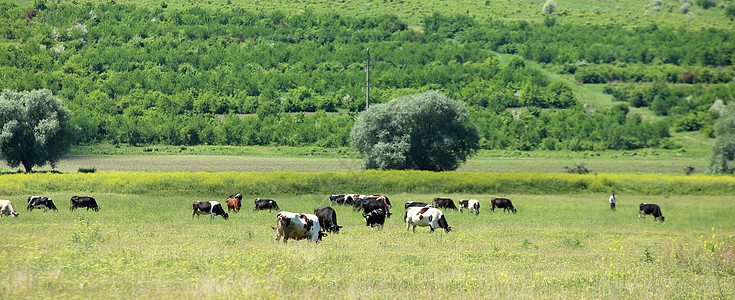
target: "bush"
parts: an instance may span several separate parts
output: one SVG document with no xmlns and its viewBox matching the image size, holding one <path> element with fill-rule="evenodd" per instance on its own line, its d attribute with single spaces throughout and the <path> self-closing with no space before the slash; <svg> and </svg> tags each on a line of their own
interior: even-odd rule
<svg viewBox="0 0 735 300">
<path fill-rule="evenodd" d="M 543 13 L 549 15 L 547 14 L 552 14 L 555 12 L 557 4 L 554 0 L 547 0 L 544 4 L 542 8 Z"/>
<path fill-rule="evenodd" d="M 584 164 L 585 163 L 579 163 L 577 164 L 576 164 L 572 167 L 566 166 L 564 167 L 567 173 L 576 174 L 587 174 L 591 172 Z"/>
</svg>

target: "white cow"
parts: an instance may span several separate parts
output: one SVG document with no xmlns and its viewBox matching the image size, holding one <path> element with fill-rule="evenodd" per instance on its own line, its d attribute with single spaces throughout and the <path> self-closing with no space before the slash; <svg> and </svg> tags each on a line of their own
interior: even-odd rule
<svg viewBox="0 0 735 300">
<path fill-rule="evenodd" d="M 442 228 L 446 234 L 451 230 L 452 227 L 448 225 L 443 213 L 438 209 L 431 207 L 409 207 L 406 211 L 404 218 L 405 219 L 407 231 L 412 225 L 414 233 L 416 226 L 424 227 L 428 226 L 431 228 L 430 232 L 433 233 L 435 228 Z"/>
<path fill-rule="evenodd" d="M 295 213 L 284 211 L 282 211 L 277 214 L 277 227 L 271 227 L 277 230 L 276 241 L 280 240 L 282 238 L 285 244 L 289 238 L 296 240 L 308 239 L 312 242 L 319 242 L 326 234 L 321 229 L 318 217 L 316 215 L 310 214 Z"/>
<path fill-rule="evenodd" d="M 459 203 L 459 210 L 461 213 L 463 208 L 469 209 L 470 213 L 474 212 L 477 216 L 479 214 L 480 204 L 478 200 L 474 199 L 470 199 L 468 200 L 460 200 Z"/>
<path fill-rule="evenodd" d="M 13 217 L 16 217 L 20 214 L 15 211 L 15 210 L 10 200 L 0 200 L 0 218 L 4 215 L 9 215 Z"/>
</svg>

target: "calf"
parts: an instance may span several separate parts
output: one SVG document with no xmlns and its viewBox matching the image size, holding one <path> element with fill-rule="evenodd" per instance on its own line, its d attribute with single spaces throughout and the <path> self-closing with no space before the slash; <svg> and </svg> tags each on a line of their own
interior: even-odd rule
<svg viewBox="0 0 735 300">
<path fill-rule="evenodd" d="M 434 198 L 433 201 L 435 205 L 435 207 L 440 208 L 445 208 L 454 209 L 456 210 L 457 208 L 452 199 L 446 198 Z"/>
<path fill-rule="evenodd" d="M 477 215 L 479 215 L 480 204 L 478 200 L 474 199 L 471 199 L 467 200 L 461 200 L 457 203 L 459 203 L 459 210 L 461 213 L 463 208 L 469 209 L 470 213 L 473 212 Z"/>
<path fill-rule="evenodd" d="M 334 209 L 330 207 L 320 207 L 314 210 L 314 214 L 317 216 L 323 230 L 328 232 L 339 233 L 339 231 L 342 226 L 337 225 L 336 213 Z"/>
<path fill-rule="evenodd" d="M 15 218 L 20 214 L 15 211 L 15 210 L 10 200 L 0 200 L 0 217 L 1 217 L 5 215 L 9 215 Z"/>
<path fill-rule="evenodd" d="M 366 226 L 370 226 L 372 231 L 375 227 L 377 224 L 378 230 L 382 230 L 384 223 L 386 215 L 385 211 L 384 210 L 379 208 L 370 212 L 370 213 L 364 216 L 366 220 Z"/>
<path fill-rule="evenodd" d="M 53 209 L 54 211 L 58 211 L 57 207 L 54 204 L 51 198 L 44 197 L 38 196 L 29 196 L 28 201 L 27 210 L 40 209 L 44 209 L 44 213 L 45 212 L 49 209 Z"/>
<path fill-rule="evenodd" d="M 261 210 L 268 210 L 279 209 L 278 205 L 277 205 L 276 201 L 269 199 L 264 199 L 256 198 L 254 201 L 254 211 Z"/>
<path fill-rule="evenodd" d="M 220 203 L 216 201 L 194 201 L 193 206 L 192 219 L 195 215 L 198 216 L 204 214 L 210 214 L 210 218 L 214 218 L 216 214 L 217 215 L 221 215 L 226 221 L 229 216 L 227 212 L 225 212 Z"/>
<path fill-rule="evenodd" d="M 226 200 L 228 207 L 228 213 L 234 211 L 235 213 L 239 212 L 239 211 L 241 207 L 242 196 L 240 193 L 236 193 L 238 194 L 230 195 Z"/>
<path fill-rule="evenodd" d="M 276 241 L 282 239 L 285 244 L 289 238 L 296 240 L 308 239 L 312 242 L 320 242 L 324 236 L 328 235 L 321 230 L 319 219 L 316 215 L 296 213 L 282 211 L 277 214 L 277 226 L 272 228 L 277 230 Z"/>
<path fill-rule="evenodd" d="M 405 218 L 407 232 L 410 227 L 413 227 L 414 234 L 416 226 L 424 227 L 429 226 L 430 228 L 430 233 L 433 233 L 436 228 L 442 228 L 446 234 L 450 232 L 452 227 L 448 225 L 443 213 L 438 209 L 431 207 L 411 207 L 406 210 L 404 218 Z"/>
<path fill-rule="evenodd" d="M 493 197 L 491 200 L 492 207 L 491 208 L 492 213 L 496 207 L 499 208 L 503 208 L 505 212 L 511 211 L 514 213 L 518 212 L 517 211 L 510 200 L 506 198 L 497 198 Z"/>
<path fill-rule="evenodd" d="M 75 210 L 73 209 L 79 208 L 86 207 L 88 211 L 91 207 L 91 209 L 96 212 L 100 209 L 94 198 L 85 196 L 81 197 L 77 196 L 73 196 L 72 198 L 71 196 L 71 205 L 70 210 Z"/>
<path fill-rule="evenodd" d="M 646 214 L 647 215 L 652 215 L 654 216 L 654 220 L 659 220 L 664 223 L 665 218 L 662 214 L 659 205 L 655 204 L 647 203 L 640 203 L 639 208 L 639 218 L 644 218 Z"/>
<path fill-rule="evenodd" d="M 427 207 L 425 206 L 434 207 L 428 203 L 420 202 L 409 201 L 405 203 L 405 209 L 408 209 L 410 207 Z"/>
</svg>

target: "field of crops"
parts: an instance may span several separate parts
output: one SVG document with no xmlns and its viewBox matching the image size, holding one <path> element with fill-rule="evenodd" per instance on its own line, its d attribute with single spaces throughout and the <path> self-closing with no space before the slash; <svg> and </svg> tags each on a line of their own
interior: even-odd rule
<svg viewBox="0 0 735 300">
<path fill-rule="evenodd" d="M 283 210 L 310 213 L 315 207 L 328 205 L 327 195 L 245 195 L 243 210 L 227 219 L 191 218 L 191 203 L 195 200 L 224 200 L 226 195 L 144 195 L 92 193 L 101 207 L 100 212 L 67 210 L 72 192 L 49 193 L 59 208 L 59 212 L 23 211 L 26 195 L 9 196 L 21 214 L 18 218 L 0 218 L 3 235 L 0 245 L 0 299 L 77 298 L 262 298 L 266 297 L 349 298 L 537 298 L 546 299 L 572 298 L 661 299 L 686 298 L 735 298 L 735 241 L 732 236 L 735 226 L 731 214 L 735 207 L 732 196 L 644 196 L 619 193 L 617 211 L 609 211 L 606 193 L 547 195 L 507 194 L 518 209 L 517 214 L 490 211 L 487 205 L 492 194 L 390 194 L 394 213 L 382 231 L 370 231 L 359 214 L 348 207 L 336 207 L 339 225 L 345 226 L 340 234 L 330 234 L 319 245 L 303 241 L 275 242 L 275 211 L 252 212 L 253 197 L 272 197 Z M 429 201 L 435 196 L 479 199 L 483 206 L 478 216 L 444 210 L 453 232 L 428 234 L 428 228 L 418 228 L 416 233 L 406 232 L 401 210 L 405 201 Z M 638 202 L 660 203 L 666 222 L 637 218 Z"/>
</svg>

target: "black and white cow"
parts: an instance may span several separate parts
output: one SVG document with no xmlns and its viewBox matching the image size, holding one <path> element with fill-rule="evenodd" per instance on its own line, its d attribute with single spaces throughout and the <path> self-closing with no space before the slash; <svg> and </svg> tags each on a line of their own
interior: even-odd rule
<svg viewBox="0 0 735 300">
<path fill-rule="evenodd" d="M 39 196 L 30 196 L 28 199 L 28 203 L 27 210 L 40 209 L 44 209 L 44 213 L 45 212 L 49 209 L 51 209 L 55 211 L 58 211 L 57 207 L 54 204 L 51 198 Z"/>
<path fill-rule="evenodd" d="M 384 223 L 386 215 L 385 211 L 382 209 L 377 209 L 372 211 L 368 214 L 363 217 L 366 219 L 366 226 L 367 226 L 371 227 L 371 230 L 374 230 L 377 225 L 378 229 L 378 230 L 382 230 Z"/>
<path fill-rule="evenodd" d="M 195 215 L 198 216 L 204 214 L 209 214 L 211 219 L 217 215 L 221 215 L 226 221 L 229 216 L 227 212 L 225 212 L 220 203 L 216 201 L 194 201 L 193 206 L 192 219 Z"/>
<path fill-rule="evenodd" d="M 277 226 L 272 228 L 277 230 L 276 241 L 282 239 L 285 244 L 289 238 L 295 240 L 308 239 L 312 242 L 320 242 L 327 234 L 321 230 L 320 222 L 317 215 L 286 212 L 287 211 L 282 211 L 277 214 Z"/>
<path fill-rule="evenodd" d="M 87 210 L 91 209 L 96 212 L 100 209 L 95 199 L 91 197 L 87 197 L 85 196 L 81 197 L 77 196 L 73 196 L 72 198 L 71 196 L 71 205 L 70 210 L 73 210 L 77 208 L 82 208 L 86 206 Z"/>
<path fill-rule="evenodd" d="M 495 207 L 504 209 L 505 212 L 511 211 L 514 213 L 518 212 L 517 211 L 510 200 L 506 198 L 497 198 L 493 197 L 491 200 L 492 208 L 491 206 L 491 211 L 494 212 Z"/>
<path fill-rule="evenodd" d="M 264 199 L 256 198 L 254 201 L 254 211 L 261 210 L 268 210 L 279 209 L 279 207 L 275 201 L 271 199 Z"/>
<path fill-rule="evenodd" d="M 407 209 L 410 207 L 427 207 L 425 206 L 433 207 L 433 206 L 427 203 L 421 202 L 407 201 L 404 206 L 406 210 Z"/>
<path fill-rule="evenodd" d="M 15 211 L 15 210 L 10 200 L 0 200 L 0 217 L 1 217 L 5 215 L 9 215 L 13 217 L 14 218 L 18 216 L 20 214 Z"/>
<path fill-rule="evenodd" d="M 388 218 L 390 218 L 392 214 L 389 209 L 388 205 L 382 200 L 378 198 L 369 197 L 367 198 L 363 198 L 359 200 L 361 204 L 357 211 L 362 210 L 363 217 L 367 215 L 368 213 L 373 211 L 377 209 L 382 209 L 385 213 Z"/>
<path fill-rule="evenodd" d="M 443 213 L 438 209 L 431 207 L 411 207 L 406 210 L 404 218 L 406 223 L 406 229 L 413 227 L 414 234 L 416 226 L 424 227 L 429 226 L 430 228 L 430 233 L 433 233 L 435 229 L 442 228 L 446 234 L 450 232 L 452 227 L 449 226 Z"/>
<path fill-rule="evenodd" d="M 656 204 L 648 203 L 640 203 L 639 208 L 639 218 L 644 218 L 646 214 L 647 215 L 652 215 L 654 216 L 654 220 L 659 220 L 664 223 L 665 218 L 662 214 L 661 211 L 660 206 Z"/>
<path fill-rule="evenodd" d="M 470 199 L 468 200 L 461 200 L 457 203 L 459 203 L 459 210 L 461 213 L 463 208 L 467 209 L 471 212 L 470 213 L 474 212 L 477 215 L 479 215 L 480 204 L 478 200 L 474 199 Z"/>
<path fill-rule="evenodd" d="M 456 210 L 457 208 L 455 204 L 452 199 L 448 198 L 434 198 L 433 201 L 436 208 L 445 208 L 454 209 Z"/>
<path fill-rule="evenodd" d="M 314 210 L 314 214 L 317 216 L 319 221 L 321 225 L 322 230 L 329 232 L 335 233 L 339 233 L 339 231 L 342 226 L 337 225 L 336 213 L 334 209 L 330 207 L 320 207 Z"/>
<path fill-rule="evenodd" d="M 347 203 L 345 203 L 346 195 L 331 195 L 329 196 L 330 206 L 336 205 L 334 204 L 343 205 Z"/>
</svg>

